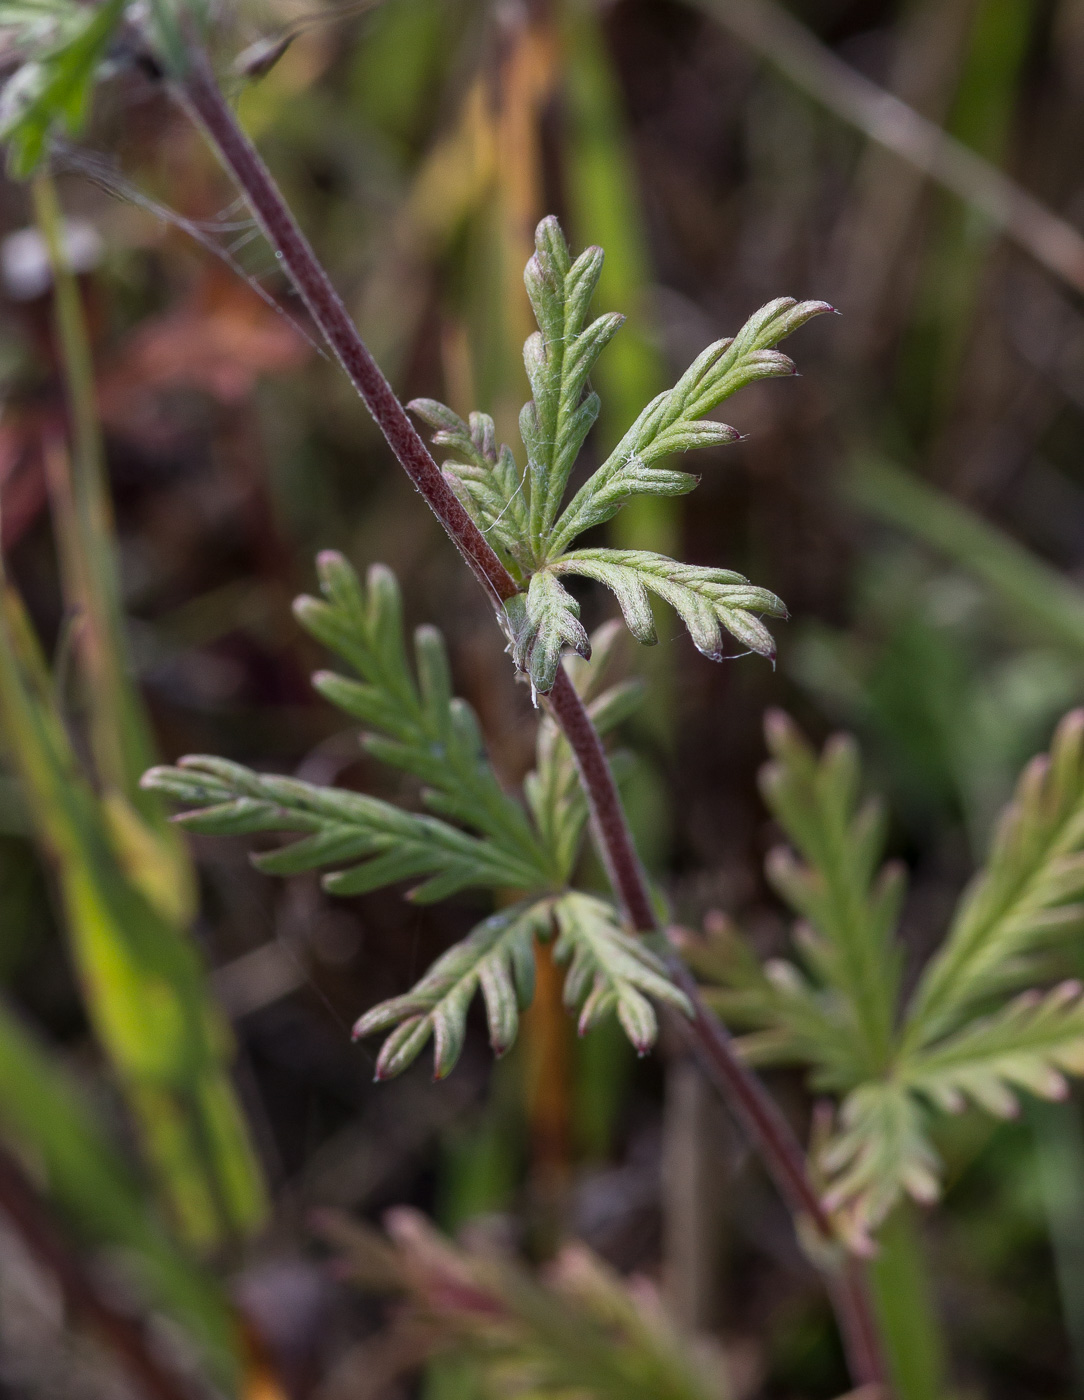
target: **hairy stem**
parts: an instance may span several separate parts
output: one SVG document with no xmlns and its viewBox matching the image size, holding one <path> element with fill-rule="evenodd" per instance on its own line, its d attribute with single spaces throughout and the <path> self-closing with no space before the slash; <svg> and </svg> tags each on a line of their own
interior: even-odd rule
<svg viewBox="0 0 1084 1400">
<path fill-rule="evenodd" d="M 183 104 L 207 132 L 222 161 L 243 192 L 275 253 L 401 464 L 494 602 L 500 604 L 521 590 L 459 502 L 359 334 L 327 274 L 295 220 L 265 164 L 237 122 L 203 54 L 196 53 L 176 90 Z M 713 1084 L 720 1090 L 758 1147 L 779 1189 L 794 1212 L 807 1218 L 826 1243 L 836 1244 L 834 1229 L 809 1178 L 800 1144 L 765 1087 L 734 1053 L 729 1034 L 701 1000 L 694 979 L 674 955 L 670 960 L 674 977 L 693 1003 L 695 1016 L 682 1024 L 681 1032 Z M 546 702 L 571 746 L 589 802 L 593 829 L 612 884 L 634 927 L 643 933 L 660 933 L 659 924 L 602 743 L 567 675 L 561 667 Z M 855 1287 L 861 1265 L 847 1261 L 834 1282 L 833 1298 L 855 1382 L 864 1385 L 885 1383 L 875 1324 L 864 1284 Z"/>
</svg>

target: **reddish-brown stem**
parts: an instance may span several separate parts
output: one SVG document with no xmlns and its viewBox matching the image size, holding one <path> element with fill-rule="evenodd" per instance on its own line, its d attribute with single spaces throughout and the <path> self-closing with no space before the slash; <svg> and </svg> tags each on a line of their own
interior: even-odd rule
<svg viewBox="0 0 1084 1400">
<path fill-rule="evenodd" d="M 520 589 L 459 501 L 355 328 L 327 274 L 295 220 L 262 159 L 237 122 L 203 54 L 196 52 L 177 90 L 180 100 L 207 132 L 222 161 L 243 192 L 275 253 L 400 462 L 490 596 L 498 606 Z M 694 1006 L 694 1015 L 681 1031 L 708 1076 L 725 1097 L 753 1139 L 792 1210 L 808 1218 L 827 1243 L 837 1242 L 833 1227 L 808 1176 L 801 1146 L 767 1090 L 734 1052 L 728 1032 L 704 1004 L 690 974 L 675 956 L 672 960 L 674 975 Z M 571 747 L 588 798 L 594 834 L 614 888 L 635 929 L 658 933 L 659 924 L 601 740 L 567 675 L 559 667 L 557 680 L 546 701 Z M 878 1351 L 876 1327 L 865 1290 L 852 1286 L 857 1274 L 848 1265 L 835 1280 L 833 1295 L 854 1378 L 857 1384 L 884 1384 L 884 1370 Z"/>
<path fill-rule="evenodd" d="M 53 1274 L 69 1307 L 111 1347 L 141 1389 L 156 1400 L 194 1400 L 191 1389 L 165 1367 L 155 1354 L 142 1327 L 105 1300 L 50 1218 L 43 1204 L 13 1156 L 0 1147 L 0 1208 L 34 1257 Z"/>
<path fill-rule="evenodd" d="M 261 227 L 319 329 L 371 413 L 397 459 L 492 598 L 501 603 L 518 591 L 517 585 L 458 500 L 355 327 L 337 291 L 286 204 L 268 168 L 235 119 L 204 54 L 194 52 L 183 83 L 176 89 L 183 103 L 204 127 L 230 173 L 243 191 Z"/>
<path fill-rule="evenodd" d="M 834 1310 L 841 1332 L 849 1367 L 853 1377 L 862 1387 L 867 1400 L 890 1400 L 891 1396 L 881 1339 L 870 1289 L 868 1270 L 861 1260 L 852 1255 L 846 1255 L 838 1271 L 830 1277 L 829 1286 Z"/>
</svg>

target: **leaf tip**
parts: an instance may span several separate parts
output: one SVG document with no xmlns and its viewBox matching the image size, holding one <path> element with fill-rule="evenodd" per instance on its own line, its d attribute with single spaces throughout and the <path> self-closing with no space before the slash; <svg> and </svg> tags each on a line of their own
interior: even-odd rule
<svg viewBox="0 0 1084 1400">
<path fill-rule="evenodd" d="M 338 550 L 326 549 L 317 553 L 316 562 L 317 570 L 322 576 L 326 571 L 337 569 L 346 563 L 344 556 Z"/>
<path fill-rule="evenodd" d="M 767 746 L 770 752 L 776 755 L 780 754 L 796 737 L 796 729 L 792 720 L 781 708 L 771 707 L 764 716 L 764 729 Z"/>
</svg>

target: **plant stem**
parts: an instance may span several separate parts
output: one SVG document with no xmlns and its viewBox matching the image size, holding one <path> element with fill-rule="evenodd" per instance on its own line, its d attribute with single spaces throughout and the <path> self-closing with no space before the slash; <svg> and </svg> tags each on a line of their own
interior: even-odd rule
<svg viewBox="0 0 1084 1400">
<path fill-rule="evenodd" d="M 296 222 L 264 162 L 236 120 L 202 52 L 196 52 L 175 89 L 183 105 L 204 128 L 223 163 L 244 194 L 273 250 L 403 467 L 494 602 L 499 605 L 521 590 L 462 506 L 360 336 L 328 276 Z M 728 1032 L 704 1004 L 689 970 L 673 954 L 669 959 L 674 978 L 693 1002 L 694 1014 L 681 1031 L 711 1081 L 720 1090 L 757 1145 L 775 1181 L 793 1211 L 808 1218 L 825 1244 L 837 1245 L 836 1233 L 809 1177 L 800 1145 L 766 1088 L 735 1054 Z M 545 700 L 571 747 L 589 801 L 593 831 L 615 891 L 637 931 L 660 934 L 660 926 L 601 740 L 564 669 L 558 668 L 556 683 Z M 856 1384 L 884 1384 L 875 1324 L 857 1261 L 847 1261 L 834 1283 L 833 1298 Z"/>
<path fill-rule="evenodd" d="M 495 602 L 503 602 L 520 589 L 460 503 L 356 329 L 338 293 L 285 202 L 269 170 L 235 118 L 203 53 L 193 52 L 183 81 L 174 88 L 182 103 L 206 130 L 222 161 L 244 193 L 262 229 L 321 332 L 369 410 L 399 462 Z"/>
</svg>

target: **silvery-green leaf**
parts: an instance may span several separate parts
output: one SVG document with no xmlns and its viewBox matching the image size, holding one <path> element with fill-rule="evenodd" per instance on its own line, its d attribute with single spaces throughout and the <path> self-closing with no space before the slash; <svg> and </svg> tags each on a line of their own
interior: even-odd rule
<svg viewBox="0 0 1084 1400">
<path fill-rule="evenodd" d="M 740 434 L 726 425 L 700 421 L 730 395 L 757 379 L 796 373 L 793 362 L 772 347 L 814 316 L 833 309 L 826 303 L 782 299 L 770 303 L 753 315 L 736 337 L 721 340 L 704 349 L 674 387 L 647 405 L 610 456 L 575 495 L 549 535 L 546 559 L 557 560 L 581 532 L 612 517 L 628 499 L 641 494 L 680 494 L 695 487 L 695 479 L 685 474 L 651 468 L 651 463 L 670 454 L 735 441 Z M 711 628 L 706 624 L 701 636 L 709 653 Z"/>
<path fill-rule="evenodd" d="M 774 640 L 753 611 L 786 617 L 786 611 L 780 600 L 767 590 L 754 587 L 738 573 L 687 565 L 652 552 L 597 549 L 569 552 L 550 567 L 554 574 L 574 573 L 597 580 L 614 592 L 630 630 L 641 642 L 652 643 L 656 636 L 647 592 L 653 592 L 677 610 L 699 650 L 712 659 L 722 659 L 722 627 L 753 652 L 773 658 L 775 651 Z"/>
<path fill-rule="evenodd" d="M 414 633 L 414 674 L 408 661 L 399 588 L 391 572 L 379 564 L 370 568 L 364 586 L 343 556 L 328 550 L 317 560 L 323 597 L 300 599 L 295 612 L 309 631 L 346 660 L 362 679 L 357 680 L 319 671 L 313 681 L 319 692 L 370 727 L 362 743 L 371 756 L 412 773 L 429 786 L 424 799 L 431 809 L 484 833 L 497 847 L 511 855 L 520 872 L 519 887 L 534 888 L 550 884 L 549 858 L 520 803 L 504 792 L 488 762 L 476 718 L 466 702 L 453 696 L 446 650 L 438 630 L 423 626 Z M 417 411 L 480 453 L 495 451 L 493 422 L 483 415 L 473 415 L 469 426 L 434 401 L 421 401 Z M 527 868 L 536 872 L 528 881 L 521 879 Z"/>
<path fill-rule="evenodd" d="M 443 463 L 443 472 L 467 512 L 496 548 L 505 552 L 507 561 L 513 569 L 527 565 L 531 558 L 525 544 L 527 525 L 527 504 L 524 496 L 522 476 L 511 451 L 506 445 L 497 445 L 495 427 L 492 418 L 485 414 L 471 413 L 469 426 L 450 409 L 433 399 L 415 399 L 407 406 L 436 430 L 432 439 L 435 445 L 449 448 L 453 455 Z"/>
<path fill-rule="evenodd" d="M 506 605 L 513 638 L 513 658 L 517 666 L 530 677 L 533 694 L 545 694 L 552 688 L 563 649 L 570 646 L 583 657 L 590 657 L 590 641 L 579 620 L 579 605 L 554 575 L 546 571 L 540 571 L 532 576 L 527 594 L 514 596 Z"/>
<path fill-rule="evenodd" d="M 635 936 L 624 930 L 611 904 L 578 892 L 570 892 L 555 902 L 554 913 L 559 933 L 553 954 L 558 962 L 568 963 L 564 992 L 566 1005 L 580 1008 L 580 1030 L 582 1034 L 604 1014 L 614 1008 L 622 1025 L 638 1052 L 645 1053 L 657 1036 L 657 1021 L 648 997 L 667 1003 L 688 1015 L 693 1011 L 684 993 L 670 979 L 664 964 Z"/>
<path fill-rule="evenodd" d="M 477 991 L 483 992 L 492 1047 L 499 1056 L 509 1049 L 516 1039 L 520 1011 L 529 1005 L 533 992 L 534 938 L 546 928 L 550 915 L 548 902 L 526 903 L 498 912 L 475 927 L 468 937 L 445 952 L 408 994 L 380 1004 L 361 1017 L 354 1028 L 355 1039 L 396 1026 L 383 1046 L 377 1061 L 377 1079 L 389 1078 L 406 1068 L 433 1036 L 435 1078 L 447 1077 L 460 1055 L 465 1038 L 467 1013 Z"/>
<path fill-rule="evenodd" d="M 178 819 L 188 829 L 208 834 L 240 834 L 273 831 L 303 833 L 301 840 L 256 858 L 257 865 L 268 873 L 284 875 L 361 860 L 323 877 L 328 892 L 355 895 L 403 880 L 428 877 L 413 895 L 422 902 L 472 886 L 534 888 L 547 884 L 546 870 L 529 857 L 531 834 L 520 813 L 520 827 L 510 829 L 504 842 L 473 836 L 434 817 L 414 814 L 363 794 L 309 784 L 295 779 L 257 773 L 221 759 L 188 757 L 176 768 L 153 768 L 144 777 L 143 786 L 163 792 L 184 804 L 201 804 Z"/>
<path fill-rule="evenodd" d="M 520 431 L 528 459 L 529 501 L 529 546 L 535 566 L 546 554 L 549 533 L 578 453 L 598 413 L 598 401 L 586 385 L 592 366 L 624 318 L 608 313 L 587 324 L 590 303 L 601 271 L 603 255 L 599 248 L 588 248 L 573 261 L 556 220 L 548 217 L 536 229 L 536 250 L 525 271 L 525 282 L 539 328 L 524 344 L 524 361 L 533 396 L 520 414 Z"/>
</svg>

